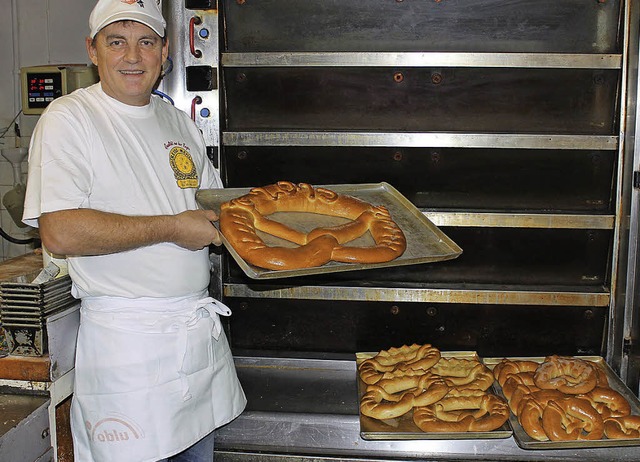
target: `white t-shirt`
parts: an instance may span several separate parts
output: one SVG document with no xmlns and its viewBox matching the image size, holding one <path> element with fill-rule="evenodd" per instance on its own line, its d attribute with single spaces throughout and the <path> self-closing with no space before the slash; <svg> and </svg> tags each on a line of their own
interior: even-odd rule
<svg viewBox="0 0 640 462">
<path fill-rule="evenodd" d="M 149 105 L 141 107 L 126 105 L 106 95 L 99 83 L 53 101 L 41 117 L 32 136 L 29 157 L 29 173 L 23 222 L 37 227 L 37 220 L 42 213 L 71 209 L 87 208 L 127 215 L 171 215 L 198 208 L 195 198 L 196 189 L 222 188 L 220 176 L 207 158 L 204 140 L 199 130 L 186 114 L 154 95 Z M 69 270 L 77 296 L 154 297 L 174 297 L 200 292 L 208 286 L 210 276 L 208 250 L 190 251 L 171 243 L 163 243 L 120 253 L 97 256 L 68 257 Z"/>
</svg>

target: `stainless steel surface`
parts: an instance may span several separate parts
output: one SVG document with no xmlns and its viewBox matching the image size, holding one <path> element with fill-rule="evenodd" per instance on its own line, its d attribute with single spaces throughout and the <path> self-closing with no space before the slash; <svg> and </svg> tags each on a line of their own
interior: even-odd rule
<svg viewBox="0 0 640 462">
<path fill-rule="evenodd" d="M 358 287 L 334 286 L 314 286 L 296 285 L 288 287 L 254 289 L 250 285 L 226 283 L 223 288 L 225 297 L 236 297 L 314 300 L 336 300 L 403 302 L 451 303 L 559 306 L 608 306 L 610 299 L 609 294 L 604 288 L 597 292 L 589 292 L 578 289 L 574 292 L 557 289 L 557 291 L 504 288 L 491 289 L 486 287 L 470 288 L 445 288 L 441 287 L 421 288 Z"/>
<path fill-rule="evenodd" d="M 357 403 L 357 391 L 355 382 L 356 366 L 355 360 L 316 360 L 236 357 L 239 377 L 248 396 L 248 409 L 234 421 L 216 431 L 216 451 L 223 453 L 238 453 L 253 454 L 247 460 L 260 460 L 260 453 L 275 455 L 273 460 L 280 460 L 297 455 L 300 460 L 356 458 L 360 460 L 459 460 L 525 461 L 544 460 L 569 462 L 640 461 L 640 447 L 537 450 L 525 450 L 517 446 L 514 438 L 482 440 L 398 440 L 386 441 L 361 439 Z"/>
<path fill-rule="evenodd" d="M 220 117 L 219 92 L 217 85 L 219 81 L 219 51 L 218 10 L 188 10 L 184 8 L 184 2 L 164 0 L 163 5 L 163 11 L 166 18 L 170 18 L 167 26 L 171 63 L 161 82 L 159 89 L 171 97 L 177 107 L 191 115 L 192 106 L 195 110 L 194 121 L 202 132 L 206 145 L 214 147 L 215 163 L 218 164 L 218 153 L 220 129 L 219 125 Z M 216 88 L 209 91 L 196 91 L 186 88 L 185 83 L 186 69 L 191 66 L 211 66 L 216 79 Z M 190 52 L 189 39 L 189 25 L 192 18 L 199 18 L 199 23 L 194 26 L 194 49 L 202 53 L 198 58 Z M 200 31 L 205 31 L 207 35 L 201 36 Z M 194 103 L 195 98 L 200 98 L 199 103 Z"/>
<path fill-rule="evenodd" d="M 393 53 L 303 52 L 292 53 L 278 52 L 263 52 L 261 53 L 222 53 L 222 65 L 229 67 L 250 67 L 289 66 L 293 67 L 334 66 L 373 66 L 448 67 L 484 67 L 553 68 L 619 69 L 622 64 L 622 57 L 618 54 L 599 54 L 519 53 L 454 53 L 432 52 Z"/>
<path fill-rule="evenodd" d="M 394 220 L 402 230 L 407 242 L 407 248 L 401 256 L 389 262 L 370 264 L 357 264 L 330 262 L 320 267 L 313 267 L 294 270 L 269 270 L 255 267 L 247 263 L 230 244 L 222 233 L 223 243 L 238 264 L 248 276 L 254 279 L 271 279 L 378 268 L 383 268 L 427 263 L 453 259 L 459 256 L 463 251 L 457 245 L 423 215 L 417 208 L 388 183 L 378 184 L 342 185 L 326 185 L 322 186 L 339 194 L 348 195 L 361 199 L 373 205 L 386 207 Z M 226 189 L 199 190 L 196 197 L 201 207 L 219 212 L 222 203 L 249 193 L 250 188 L 232 188 Z M 354 241 L 354 245 L 372 245 L 373 241 L 361 243 Z M 309 225 L 312 230 L 316 225 Z"/>
<path fill-rule="evenodd" d="M 583 229 L 613 229 L 614 217 L 610 215 L 547 214 L 537 213 L 533 214 L 525 213 L 482 213 L 435 211 L 424 211 L 425 216 L 437 226 L 454 227 L 493 227 L 526 228 Z"/>
<path fill-rule="evenodd" d="M 618 293 L 626 295 L 619 299 L 611 321 L 614 326 L 614 330 L 620 330 L 622 334 L 614 336 L 609 342 L 608 348 L 612 356 L 621 357 L 620 362 L 621 376 L 626 383 L 635 384 L 634 392 L 640 395 L 640 313 L 638 309 L 629 309 L 625 307 L 637 307 L 640 303 L 640 274 L 638 270 L 640 266 L 640 188 L 632 187 L 628 180 L 625 186 L 624 196 L 629 203 L 630 214 L 628 221 L 628 228 L 622 228 L 622 238 L 628 237 L 628 257 L 621 261 L 620 265 L 627 265 L 627 276 L 618 280 L 619 286 Z M 628 147 L 631 155 L 625 156 L 626 170 L 635 172 L 640 171 L 640 138 L 636 136 L 640 129 L 640 121 L 637 117 L 638 105 L 638 86 L 633 83 L 638 81 L 638 64 L 637 59 L 629 62 L 627 70 L 629 80 L 627 100 L 628 104 L 627 118 L 623 141 Z M 635 9 L 630 12 L 630 37 L 639 37 L 640 13 Z M 628 42 L 630 56 L 637 56 L 639 52 L 639 44 L 637 38 Z"/>
<path fill-rule="evenodd" d="M 0 461 L 7 462 L 34 462 L 50 451 L 51 445 L 49 433 L 49 425 L 47 409 L 49 401 L 46 396 L 6 393 L 0 393 Z"/>
<path fill-rule="evenodd" d="M 75 305 L 71 306 L 64 310 L 46 318 L 46 324 L 48 353 L 51 361 L 51 380 L 55 382 L 74 368 L 75 362 L 76 343 L 80 321 L 80 303 L 78 300 Z"/>
<path fill-rule="evenodd" d="M 248 145 L 285 146 L 317 146 L 418 147 L 428 146 L 433 147 L 487 148 L 554 149 L 579 149 L 616 150 L 618 146 L 618 136 L 605 135 L 512 134 L 498 133 L 488 134 L 484 133 L 410 132 L 342 132 L 328 130 L 320 131 L 298 131 L 280 130 L 278 131 L 224 131 L 223 136 L 223 144 L 240 146 Z"/>
</svg>

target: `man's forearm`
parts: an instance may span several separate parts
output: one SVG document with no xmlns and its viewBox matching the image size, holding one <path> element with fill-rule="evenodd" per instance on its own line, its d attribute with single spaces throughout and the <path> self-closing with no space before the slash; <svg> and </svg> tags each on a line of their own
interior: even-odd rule
<svg viewBox="0 0 640 462">
<path fill-rule="evenodd" d="M 143 216 L 128 216 L 87 209 L 75 209 L 58 211 L 44 214 L 39 218 L 40 236 L 45 247 L 52 253 L 64 255 L 100 255 L 124 251 L 164 242 L 173 242 L 180 246 L 193 250 L 203 247 L 211 243 L 219 244 L 219 237 L 211 222 L 218 217 L 211 211 L 190 211 L 175 215 Z"/>
</svg>

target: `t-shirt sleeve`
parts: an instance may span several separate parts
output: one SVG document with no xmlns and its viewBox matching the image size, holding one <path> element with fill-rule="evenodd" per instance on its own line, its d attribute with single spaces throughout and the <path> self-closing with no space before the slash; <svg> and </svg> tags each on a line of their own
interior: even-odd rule
<svg viewBox="0 0 640 462">
<path fill-rule="evenodd" d="M 38 227 L 38 218 L 44 213 L 79 208 L 87 203 L 92 179 L 89 154 L 91 150 L 90 140 L 85 136 L 83 124 L 66 113 L 59 111 L 48 111 L 42 115 L 35 128 L 30 142 L 29 153 L 27 187 L 23 220 L 27 225 Z"/>
</svg>

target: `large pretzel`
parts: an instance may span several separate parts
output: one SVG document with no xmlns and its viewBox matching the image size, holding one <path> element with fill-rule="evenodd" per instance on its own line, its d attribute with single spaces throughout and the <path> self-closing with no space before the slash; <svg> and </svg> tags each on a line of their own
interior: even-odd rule
<svg viewBox="0 0 640 462">
<path fill-rule="evenodd" d="M 289 270 L 321 266 L 331 261 L 347 263 L 380 263 L 390 261 L 400 256 L 406 248 L 406 238 L 384 206 L 374 206 L 354 197 L 339 194 L 324 188 L 316 188 L 304 183 L 297 184 L 282 181 L 275 184 L 251 189 L 248 194 L 221 204 L 220 222 L 221 232 L 243 259 L 254 266 L 274 270 Z M 307 234 L 266 217 L 277 212 L 304 212 L 344 218 L 352 221 L 333 227 L 316 228 Z M 298 245 L 297 247 L 268 246 L 256 231 L 267 233 Z M 343 245 L 365 234 L 369 230 L 376 245 L 368 247 L 347 246 Z"/>
<path fill-rule="evenodd" d="M 535 385 L 542 389 L 556 389 L 564 393 L 571 394 L 580 394 L 587 393 L 594 389 L 598 382 L 598 376 L 595 365 L 587 361 L 576 358 L 553 355 L 546 358 L 544 362 L 537 368 L 534 377 Z"/>
<path fill-rule="evenodd" d="M 431 405 L 414 409 L 413 418 L 415 424 L 422 430 L 426 432 L 487 432 L 497 429 L 507 421 L 509 413 L 507 403 L 496 395 L 481 393 L 474 393 L 473 395 L 463 396 L 447 397 Z"/>
</svg>

